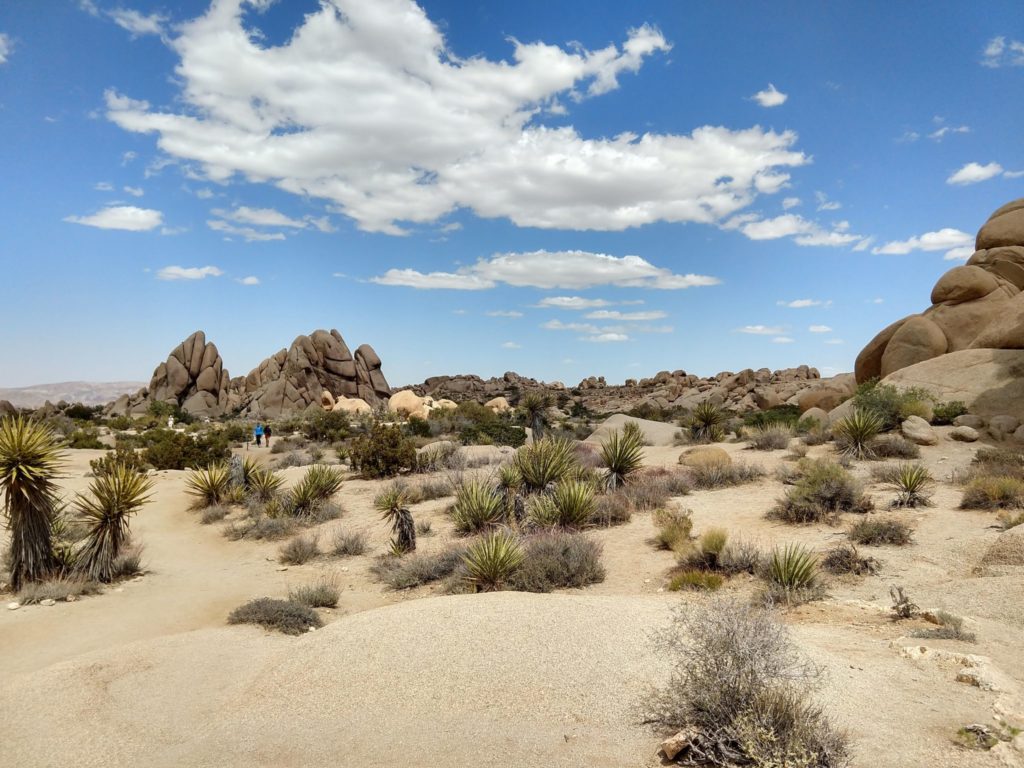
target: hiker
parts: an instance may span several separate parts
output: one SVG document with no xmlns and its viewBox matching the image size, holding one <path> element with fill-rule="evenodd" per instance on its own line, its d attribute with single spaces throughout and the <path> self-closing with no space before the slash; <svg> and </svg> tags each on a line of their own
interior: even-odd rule
<svg viewBox="0 0 1024 768">
<path fill-rule="evenodd" d="M 271 444 L 272 430 L 271 426 L 269 424 L 264 427 L 265 446 L 269 449 Z"/>
<path fill-rule="evenodd" d="M 258 422 L 254 430 L 254 435 L 256 446 L 259 447 L 261 446 L 261 441 L 264 434 L 264 426 Z"/>
</svg>

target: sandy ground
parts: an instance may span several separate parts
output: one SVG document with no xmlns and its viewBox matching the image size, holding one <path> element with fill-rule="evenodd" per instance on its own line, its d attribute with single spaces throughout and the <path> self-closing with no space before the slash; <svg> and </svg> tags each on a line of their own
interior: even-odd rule
<svg viewBox="0 0 1024 768">
<path fill-rule="evenodd" d="M 371 504 L 382 483 L 349 480 L 338 497 L 346 514 L 320 527 L 323 542 L 338 527 L 366 532 L 372 545 L 366 556 L 341 559 L 325 557 L 283 571 L 275 558 L 281 542 L 230 541 L 189 511 L 181 472 L 159 473 L 156 499 L 132 524 L 145 546 L 146 576 L 77 602 L 0 611 L 0 765 L 207 766 L 263 765 L 654 766 L 659 735 L 641 724 L 639 705 L 648 687 L 663 679 L 669 664 L 649 642 L 650 632 L 665 624 L 673 606 L 704 598 L 663 590 L 674 556 L 650 545 L 655 529 L 650 515 L 638 515 L 627 525 L 587 533 L 603 542 L 607 579 L 589 588 L 556 595 L 437 596 L 433 587 L 391 593 L 366 573 L 373 557 L 385 551 L 389 534 Z M 932 508 L 897 513 L 913 521 L 916 540 L 906 548 L 861 548 L 883 562 L 877 576 L 831 580 L 827 599 L 784 614 L 802 649 L 825 669 L 820 695 L 854 742 L 854 766 L 1019 766 L 1019 753 L 966 751 L 951 740 L 963 724 L 1022 717 L 1022 567 L 982 568 L 981 557 L 998 535 L 993 514 L 958 511 L 959 489 L 941 483 Z M 794 527 L 763 519 L 784 486 L 770 477 L 740 488 L 695 492 L 677 501 L 693 511 L 696 534 L 713 525 L 767 547 L 794 540 L 822 549 L 843 539 L 846 525 Z M 344 591 L 338 609 L 321 612 L 329 626 L 297 639 L 224 624 L 228 611 L 254 596 L 285 596 L 289 587 L 327 572 L 336 574 Z M 908 638 L 913 622 L 894 623 L 887 617 L 891 584 L 900 584 L 925 609 L 946 609 L 967 618 L 979 643 Z M 968 464 L 978 446 L 945 441 L 923 452 L 923 460 L 941 480 Z M 442 549 L 454 538 L 443 499 L 414 506 L 416 520 L 431 520 L 434 533 L 419 540 L 421 550 Z M 91 451 L 74 451 L 64 487 L 70 491 L 84 489 Z M 772 469 L 786 460 L 784 450 L 761 454 L 727 443 L 733 457 Z M 680 448 L 649 447 L 648 465 L 675 465 Z M 723 589 L 745 600 L 756 586 L 747 578 L 736 578 Z M 889 491 L 869 486 L 879 508 L 889 503 Z M 983 686 L 956 682 L 968 669 Z M 867 479 L 870 464 L 860 462 L 855 470 Z M 304 469 L 283 471 L 292 482 Z"/>
</svg>

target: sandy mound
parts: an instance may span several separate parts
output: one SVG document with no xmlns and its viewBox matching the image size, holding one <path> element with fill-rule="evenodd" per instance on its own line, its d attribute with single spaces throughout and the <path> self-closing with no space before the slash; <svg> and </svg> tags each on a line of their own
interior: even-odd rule
<svg viewBox="0 0 1024 768">
<path fill-rule="evenodd" d="M 1024 565 L 1024 524 L 1001 533 L 996 541 L 989 549 L 982 560 L 986 564 L 1009 565 L 1019 566 Z"/>
<path fill-rule="evenodd" d="M 673 424 L 636 418 L 621 414 L 614 414 L 602 422 L 597 428 L 584 442 L 599 444 L 611 432 L 622 428 L 626 422 L 633 422 L 640 428 L 648 445 L 655 446 L 672 446 L 674 442 L 674 436 L 679 431 L 679 427 Z"/>
<path fill-rule="evenodd" d="M 141 643 L 59 664 L 33 675 L 20 676 L 0 692 L 0 711 L 5 712 L 5 737 L 0 742 L 0 764 L 25 766 L 73 764 L 81 766 L 249 766 L 253 765 L 450 766 L 642 766 L 655 764 L 652 734 L 638 724 L 636 695 L 660 670 L 646 634 L 668 616 L 662 600 L 502 593 L 420 600 L 352 616 L 298 639 L 266 634 L 252 627 L 205 630 Z M 61 727 L 41 731 L 39 725 L 57 720 Z"/>
</svg>

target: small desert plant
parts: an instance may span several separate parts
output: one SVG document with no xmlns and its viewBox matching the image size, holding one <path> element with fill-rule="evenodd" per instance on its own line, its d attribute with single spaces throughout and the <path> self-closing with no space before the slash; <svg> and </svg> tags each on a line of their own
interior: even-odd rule
<svg viewBox="0 0 1024 768">
<path fill-rule="evenodd" d="M 760 427 L 756 427 L 750 431 L 748 441 L 750 449 L 765 451 L 786 449 L 792 436 L 791 431 L 787 428 L 775 425 L 768 425 Z"/>
<path fill-rule="evenodd" d="M 903 464 L 898 466 L 893 474 L 892 487 L 899 493 L 892 506 L 911 508 L 931 505 L 929 489 L 934 483 L 931 473 L 921 464 Z"/>
<path fill-rule="evenodd" d="M 339 556 L 356 556 L 364 554 L 367 548 L 367 540 L 365 534 L 358 532 L 351 532 L 339 529 L 334 534 L 332 539 L 331 550 L 332 554 Z"/>
<path fill-rule="evenodd" d="M 792 460 L 799 460 L 805 458 L 809 451 L 809 446 L 803 442 L 797 442 L 789 446 L 789 451 L 785 458 Z"/>
<path fill-rule="evenodd" d="M 291 535 L 295 529 L 296 523 L 291 517 L 275 516 L 257 514 L 224 527 L 223 534 L 231 540 L 247 539 L 264 540 L 277 540 Z"/>
<path fill-rule="evenodd" d="M 350 447 L 349 456 L 353 467 L 365 478 L 375 478 L 393 476 L 416 467 L 417 458 L 414 443 L 403 434 L 401 427 L 375 422 L 368 433 L 355 439 Z"/>
<path fill-rule="evenodd" d="M 774 548 L 768 560 L 766 573 L 770 584 L 778 589 L 777 594 L 781 594 L 786 602 L 793 602 L 812 591 L 818 586 L 818 560 L 816 555 L 805 547 L 795 544 Z"/>
<path fill-rule="evenodd" d="M 269 630 L 276 630 L 288 635 L 297 635 L 305 633 L 311 628 L 318 628 L 323 626 L 321 619 L 313 609 L 305 605 L 289 600 L 279 600 L 264 597 L 253 600 L 235 609 L 228 617 L 228 624 L 255 624 Z"/>
<path fill-rule="evenodd" d="M 102 585 L 98 582 L 74 575 L 27 583 L 17 592 L 16 601 L 22 605 L 38 604 L 43 600 L 50 599 L 60 601 L 74 600 L 81 596 L 96 594 L 102 591 Z"/>
<path fill-rule="evenodd" d="M 607 493 L 597 497 L 593 513 L 589 522 L 594 525 L 606 527 L 627 523 L 631 520 L 632 512 L 632 507 L 627 497 L 619 493 Z"/>
<path fill-rule="evenodd" d="M 247 481 L 247 486 L 249 494 L 258 501 L 267 501 L 280 492 L 284 481 L 282 477 L 268 469 L 256 469 L 249 474 Z"/>
<path fill-rule="evenodd" d="M 1024 507 L 1024 481 L 1015 477 L 1005 476 L 984 475 L 976 477 L 969 482 L 964 491 L 960 506 L 963 509 L 1014 509 Z"/>
<path fill-rule="evenodd" d="M 416 471 L 423 473 L 445 470 L 458 471 L 465 468 L 466 460 L 465 455 L 457 445 L 447 441 L 428 445 L 417 454 L 416 463 Z"/>
<path fill-rule="evenodd" d="M 884 459 L 888 458 L 905 459 L 915 459 L 920 457 L 920 448 L 915 444 L 896 434 L 887 434 L 875 438 L 870 444 L 870 448 L 875 458 Z"/>
<path fill-rule="evenodd" d="M 496 530 L 487 533 L 467 548 L 463 558 L 466 570 L 466 580 L 474 587 L 475 591 L 495 591 L 501 589 L 524 560 L 524 550 L 517 536 L 507 530 Z"/>
<path fill-rule="evenodd" d="M 689 468 L 688 475 L 694 487 L 703 490 L 708 490 L 734 486 L 755 481 L 764 476 L 764 470 L 759 466 L 737 462 L 729 465 L 719 464 L 704 464 Z"/>
<path fill-rule="evenodd" d="M 918 615 L 920 608 L 906 595 L 902 586 L 895 585 L 890 587 L 889 593 L 892 601 L 891 608 L 894 620 L 909 619 Z"/>
<path fill-rule="evenodd" d="M 869 517 L 854 524 L 849 531 L 849 539 L 858 544 L 873 546 L 889 545 L 902 546 L 911 543 L 912 534 L 911 530 L 907 524 L 899 520 Z"/>
<path fill-rule="evenodd" d="M 74 505 L 78 520 L 85 525 L 84 541 L 76 556 L 76 567 L 92 579 L 104 582 L 111 582 L 114 563 L 129 538 L 129 521 L 131 516 L 136 513 L 150 500 L 153 483 L 148 477 L 124 466 L 119 466 L 93 479 L 86 495 L 79 494 Z"/>
<path fill-rule="evenodd" d="M 416 552 L 404 557 L 385 556 L 377 560 L 370 568 L 370 572 L 393 589 L 407 589 L 448 577 L 462 567 L 465 548 L 458 547 L 448 549 L 438 553 L 430 553 Z"/>
<path fill-rule="evenodd" d="M 726 544 L 724 548 L 717 556 L 716 567 L 718 571 L 729 574 L 736 574 L 743 573 L 756 574 L 761 570 L 765 557 L 759 546 L 754 542 L 746 540 L 733 540 Z"/>
<path fill-rule="evenodd" d="M 688 559 L 687 564 L 705 570 L 716 570 L 719 563 L 719 557 L 725 549 L 728 539 L 728 532 L 721 528 L 710 528 L 703 533 L 698 540 L 696 550 Z"/>
<path fill-rule="evenodd" d="M 382 519 L 390 524 L 392 533 L 391 548 L 393 554 L 402 555 L 416 550 L 416 532 L 414 520 L 408 508 L 409 501 L 407 491 L 404 485 L 395 483 L 374 498 L 374 508 L 382 514 Z"/>
<path fill-rule="evenodd" d="M 864 512 L 871 508 L 870 499 L 863 495 L 858 484 L 850 473 L 839 465 L 826 461 L 801 462 L 802 476 L 776 505 L 768 513 L 769 518 L 782 520 L 786 522 L 803 524 L 831 520 L 841 511 Z"/>
<path fill-rule="evenodd" d="M 146 465 L 141 455 L 133 448 L 120 445 L 113 451 L 109 451 L 103 456 L 89 462 L 91 471 L 94 476 L 100 475 L 118 465 L 123 465 L 143 474 L 146 469 Z"/>
<path fill-rule="evenodd" d="M 720 574 L 704 570 L 691 568 L 683 570 L 672 576 L 668 584 L 669 591 L 694 590 L 713 591 L 719 589 L 725 581 Z"/>
<path fill-rule="evenodd" d="M 955 419 L 960 416 L 966 414 L 968 410 L 964 402 L 960 401 L 950 401 L 935 404 L 933 408 L 932 423 L 936 425 L 943 425 L 952 424 Z"/>
<path fill-rule="evenodd" d="M 549 523 L 561 528 L 572 529 L 577 529 L 587 526 L 595 510 L 595 498 L 594 487 L 587 482 L 575 481 L 563 481 L 558 484 L 551 495 L 556 515 Z"/>
<path fill-rule="evenodd" d="M 322 577 L 314 582 L 289 589 L 288 599 L 293 602 L 313 608 L 336 608 L 340 595 L 337 577 Z"/>
<path fill-rule="evenodd" d="M 648 469 L 637 473 L 629 484 L 620 488 L 617 493 L 624 497 L 637 512 L 653 511 L 664 507 L 672 497 L 689 494 L 691 489 L 688 473 L 682 470 Z"/>
<path fill-rule="evenodd" d="M 862 557 L 853 544 L 840 544 L 827 551 L 821 562 L 822 568 L 830 573 L 839 575 L 843 574 L 864 575 L 877 573 L 878 563 L 873 557 Z"/>
<path fill-rule="evenodd" d="M 1013 514 L 1004 512 L 999 515 L 999 521 L 1000 527 L 1004 530 L 1008 530 L 1024 524 L 1024 513 Z"/>
<path fill-rule="evenodd" d="M 694 442 L 720 442 L 724 437 L 724 430 L 723 425 L 727 418 L 725 413 L 709 401 L 702 401 L 695 408 L 683 426 L 688 430 L 689 438 Z"/>
<path fill-rule="evenodd" d="M 428 520 L 422 520 L 417 522 L 415 528 L 418 536 L 429 536 L 433 534 L 432 525 L 432 521 Z"/>
<path fill-rule="evenodd" d="M 292 514 L 298 517 L 314 517 L 319 507 L 323 506 L 333 495 L 339 491 L 343 483 L 343 475 L 339 469 L 321 464 L 311 466 L 292 490 L 290 496 Z"/>
<path fill-rule="evenodd" d="M 832 430 L 836 440 L 836 445 L 843 454 L 858 459 L 869 459 L 875 456 L 871 443 L 881 430 L 883 425 L 882 420 L 873 411 L 857 409 L 838 422 Z"/>
<path fill-rule="evenodd" d="M 936 398 L 924 388 L 916 387 L 901 390 L 893 385 L 880 383 L 876 380 L 871 380 L 858 386 L 854 399 L 857 410 L 872 411 L 880 421 L 880 430 L 891 430 L 910 415 L 917 415 L 927 419 L 931 414 L 931 404 Z"/>
<path fill-rule="evenodd" d="M 599 543 L 580 534 L 561 531 L 550 531 L 531 536 L 525 540 L 523 561 L 508 579 L 508 588 L 528 592 L 550 592 L 555 589 L 579 588 L 605 580 L 605 570 L 601 562 L 602 547 Z"/>
<path fill-rule="evenodd" d="M 964 620 L 960 617 L 938 609 L 930 617 L 938 626 L 932 629 L 916 630 L 910 634 L 914 637 L 932 639 L 949 639 L 972 643 L 978 641 L 975 633 L 966 630 L 964 626 Z"/>
<path fill-rule="evenodd" d="M 642 433 L 633 422 L 627 422 L 625 429 L 612 431 L 601 444 L 601 460 L 605 469 L 605 484 L 607 488 L 614 489 L 624 484 L 629 476 L 641 468 L 644 456 Z"/>
<path fill-rule="evenodd" d="M 424 479 L 410 489 L 417 497 L 416 503 L 419 503 L 453 495 L 453 485 L 448 479 Z"/>
<path fill-rule="evenodd" d="M 288 565 L 302 565 L 319 554 L 318 542 L 317 538 L 309 536 L 297 536 L 286 543 L 279 551 L 279 559 L 281 563 Z"/>
<path fill-rule="evenodd" d="M 194 498 L 193 507 L 200 508 L 214 506 L 224 503 L 227 499 L 231 484 L 230 469 L 226 463 L 214 463 L 203 468 L 190 471 L 185 480 L 186 492 Z"/>
<path fill-rule="evenodd" d="M 654 540 L 659 548 L 667 549 L 679 554 L 687 551 L 690 545 L 690 538 L 692 530 L 692 519 L 690 511 L 677 508 L 669 508 L 655 512 L 654 523 L 659 528 Z"/>
<path fill-rule="evenodd" d="M 546 414 L 552 403 L 549 393 L 538 391 L 530 391 L 525 393 L 519 402 L 519 408 L 523 411 L 526 421 L 530 424 L 534 441 L 542 440 L 546 419 Z"/>
<path fill-rule="evenodd" d="M 518 449 L 512 462 L 522 478 L 524 489 L 528 492 L 542 491 L 552 484 L 560 481 L 570 474 L 577 464 L 576 455 L 572 441 L 548 437 Z"/>
<path fill-rule="evenodd" d="M 475 477 L 463 481 L 456 489 L 456 499 L 451 511 L 456 530 L 462 533 L 475 533 L 500 524 L 505 520 L 508 510 L 505 500 L 490 484 L 481 478 Z"/>
</svg>

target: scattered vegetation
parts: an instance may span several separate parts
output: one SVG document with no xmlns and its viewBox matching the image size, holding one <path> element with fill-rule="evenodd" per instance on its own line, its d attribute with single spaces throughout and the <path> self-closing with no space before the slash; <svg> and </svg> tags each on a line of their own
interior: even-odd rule
<svg viewBox="0 0 1024 768">
<path fill-rule="evenodd" d="M 358 556 L 364 554 L 367 548 L 367 540 L 365 534 L 358 532 L 351 532 L 339 529 L 335 532 L 332 540 L 331 553 L 337 556 Z"/>
<path fill-rule="evenodd" d="M 705 591 L 713 591 L 718 589 L 724 584 L 724 578 L 720 574 L 699 569 L 689 568 L 673 574 L 667 586 L 670 591 L 690 590 Z"/>
<path fill-rule="evenodd" d="M 804 524 L 833 520 L 840 511 L 865 512 L 872 508 L 871 501 L 863 493 L 859 485 L 848 471 L 836 464 L 825 460 L 801 462 L 801 476 L 769 513 L 767 517 L 793 523 Z"/>
<path fill-rule="evenodd" d="M 932 423 L 936 425 L 947 425 L 952 424 L 957 417 L 967 414 L 968 410 L 964 402 L 960 401 L 952 401 L 934 404 L 932 418 Z"/>
<path fill-rule="evenodd" d="M 763 477 L 765 473 L 760 466 L 738 462 L 728 464 L 719 464 L 709 463 L 689 468 L 687 474 L 693 487 L 704 490 L 716 489 L 735 486 L 755 481 Z"/>
<path fill-rule="evenodd" d="M 963 509 L 983 509 L 987 510 L 998 509 L 1004 510 L 1024 508 L 1024 481 L 1015 477 L 988 475 L 983 475 L 970 480 L 964 491 L 960 506 Z"/>
<path fill-rule="evenodd" d="M 112 451 L 108 451 L 104 456 L 89 461 L 91 473 L 96 477 L 107 472 L 118 466 L 123 466 L 141 473 L 146 472 L 147 466 L 141 455 L 135 449 L 124 446 L 120 446 Z"/>
<path fill-rule="evenodd" d="M 849 539 L 858 544 L 873 546 L 880 546 L 884 545 L 901 546 L 909 544 L 912 538 L 912 532 L 909 526 L 900 520 L 870 517 L 859 521 L 852 526 L 849 532 Z"/>
<path fill-rule="evenodd" d="M 145 462 L 157 470 L 198 468 L 227 461 L 230 457 L 230 447 L 226 436 L 220 431 L 211 431 L 199 434 L 182 433 L 166 429 L 155 429 L 144 433 L 139 439 L 144 447 L 143 458 Z"/>
<path fill-rule="evenodd" d="M 929 489 L 934 485 L 934 481 L 929 471 L 922 464 L 901 464 L 896 467 L 892 474 L 891 485 L 898 494 L 892 505 L 896 507 L 913 508 L 931 506 L 931 498 Z"/>
<path fill-rule="evenodd" d="M 929 616 L 938 625 L 934 628 L 915 630 L 910 634 L 914 637 L 930 639 L 948 639 L 971 643 L 975 643 L 977 639 L 976 634 L 965 629 L 963 619 L 940 609 Z"/>
<path fill-rule="evenodd" d="M 857 409 L 834 425 L 832 430 L 837 447 L 844 455 L 859 459 L 870 459 L 875 457 L 873 441 L 880 431 L 883 425 L 883 420 L 873 410 Z"/>
<path fill-rule="evenodd" d="M 601 562 L 602 547 L 599 543 L 583 535 L 561 531 L 550 531 L 531 536 L 525 540 L 523 561 L 508 578 L 508 588 L 519 591 L 534 592 L 550 592 L 556 589 L 578 588 L 603 581 L 605 577 L 605 570 Z"/>
<path fill-rule="evenodd" d="M 909 619 L 918 615 L 920 608 L 905 593 L 903 587 L 894 585 L 890 588 L 889 592 L 892 602 L 891 608 L 894 620 Z"/>
<path fill-rule="evenodd" d="M 890 384 L 882 384 L 876 378 L 858 386 L 854 399 L 857 409 L 873 413 L 880 421 L 880 431 L 888 431 L 894 429 L 909 416 L 916 415 L 929 420 L 933 411 L 932 404 L 935 400 L 935 396 L 923 388 L 915 387 L 901 390 Z"/>
<path fill-rule="evenodd" d="M 364 478 L 376 478 L 393 476 L 416 468 L 416 453 L 414 445 L 410 439 L 404 435 L 399 426 L 375 422 L 367 434 L 358 437 L 352 441 L 349 451 L 349 457 L 353 468 Z"/>
<path fill-rule="evenodd" d="M 641 512 L 658 510 L 664 507 L 672 497 L 690 494 L 690 475 L 684 470 L 678 470 L 658 468 L 649 468 L 636 473 L 632 481 L 618 491 L 629 503 L 635 511 Z"/>
<path fill-rule="evenodd" d="M 873 557 L 862 557 L 854 545 L 850 544 L 839 544 L 828 551 L 822 559 L 821 564 L 822 568 L 830 573 L 838 575 L 848 574 L 857 575 L 870 575 L 877 572 L 879 565 Z"/>
<path fill-rule="evenodd" d="M 281 563 L 288 565 L 300 565 L 307 562 L 319 554 L 318 541 L 316 537 L 301 535 L 288 541 L 279 551 L 279 559 Z"/>
<path fill-rule="evenodd" d="M 340 595 L 340 591 L 336 577 L 328 577 L 324 576 L 312 583 L 291 588 L 288 595 L 288 600 L 312 608 L 336 608 Z"/>
<path fill-rule="evenodd" d="M 314 610 L 308 606 L 291 600 L 270 599 L 265 597 L 253 600 L 235 609 L 228 617 L 228 624 L 255 624 L 269 630 L 274 630 L 291 635 L 300 635 L 312 628 L 318 628 L 324 625 Z"/>
</svg>

